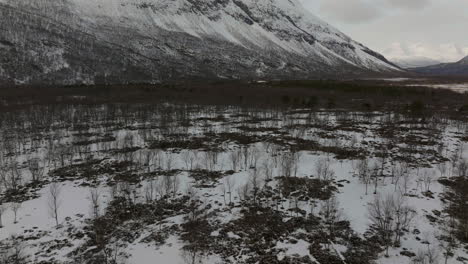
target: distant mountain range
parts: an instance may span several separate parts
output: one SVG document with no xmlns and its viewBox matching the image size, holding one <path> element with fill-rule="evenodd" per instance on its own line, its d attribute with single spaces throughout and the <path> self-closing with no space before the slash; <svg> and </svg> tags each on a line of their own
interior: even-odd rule
<svg viewBox="0 0 468 264">
<path fill-rule="evenodd" d="M 451 63 L 443 63 L 430 66 L 412 68 L 409 70 L 424 74 L 432 75 L 447 76 L 468 76 L 468 56 L 457 62 Z"/>
<path fill-rule="evenodd" d="M 424 67 L 439 64 L 442 62 L 430 58 L 424 57 L 409 57 L 407 58 L 397 58 L 389 59 L 397 65 L 401 67 L 406 69 L 409 68 Z"/>
<path fill-rule="evenodd" d="M 298 0 L 47 0 L 43 1 L 21 0 L 0 0 L 0 84 L 76 84 L 157 82 L 172 79 L 216 78 L 239 79 L 299 79 L 332 78 L 401 72 L 399 68 L 376 52 L 355 41 L 305 10 Z"/>
</svg>

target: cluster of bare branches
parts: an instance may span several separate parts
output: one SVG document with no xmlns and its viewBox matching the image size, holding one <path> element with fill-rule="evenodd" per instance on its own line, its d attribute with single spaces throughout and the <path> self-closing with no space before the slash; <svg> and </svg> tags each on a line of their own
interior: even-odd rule
<svg viewBox="0 0 468 264">
<path fill-rule="evenodd" d="M 370 203 L 368 207 L 369 218 L 373 226 L 381 237 L 388 256 L 388 250 L 390 246 L 394 246 L 398 247 L 400 245 L 402 236 L 412 223 L 416 215 L 415 209 L 408 205 L 406 197 L 399 192 L 395 194 L 388 194 L 384 196 L 380 195 L 376 196 L 373 202 Z"/>
</svg>

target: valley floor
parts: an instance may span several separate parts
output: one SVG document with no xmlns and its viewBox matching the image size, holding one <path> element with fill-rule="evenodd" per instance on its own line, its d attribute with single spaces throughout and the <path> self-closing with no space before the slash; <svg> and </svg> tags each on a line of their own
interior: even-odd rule
<svg viewBox="0 0 468 264">
<path fill-rule="evenodd" d="M 130 264 L 163 263 L 345 263 L 350 264 L 468 263 L 467 240 L 467 217 L 464 211 L 468 197 L 462 186 L 468 182 L 468 123 L 444 116 L 388 111 L 367 111 L 287 107 L 226 106 L 189 103 L 159 102 L 152 104 L 147 103 L 51 104 L 33 105 L 0 113 L 0 176 L 1 196 L 0 263 L 126 263 Z"/>
</svg>

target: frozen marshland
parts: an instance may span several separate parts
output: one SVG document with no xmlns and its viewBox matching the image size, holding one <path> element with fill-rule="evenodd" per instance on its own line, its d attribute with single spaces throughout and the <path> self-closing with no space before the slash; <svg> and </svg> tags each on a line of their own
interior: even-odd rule
<svg viewBox="0 0 468 264">
<path fill-rule="evenodd" d="M 259 108 L 160 103 L 156 104 L 117 104 L 37 105 L 0 113 L 0 176 L 1 196 L 0 263 L 111 263 L 115 264 L 184 263 L 340 263 L 425 264 L 467 262 L 468 220 L 467 192 L 468 186 L 468 132 L 466 122 L 436 115 L 427 116 L 413 113 L 295 109 L 291 108 Z"/>
</svg>

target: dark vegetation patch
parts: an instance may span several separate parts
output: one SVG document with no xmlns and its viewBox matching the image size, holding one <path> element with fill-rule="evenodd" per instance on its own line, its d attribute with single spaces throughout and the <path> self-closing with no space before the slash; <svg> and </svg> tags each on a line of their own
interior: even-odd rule
<svg viewBox="0 0 468 264">
<path fill-rule="evenodd" d="M 275 127 L 263 127 L 245 126 L 238 126 L 237 129 L 238 129 L 245 132 L 249 132 L 264 133 L 268 132 L 273 133 L 280 133 L 280 129 Z"/>
<path fill-rule="evenodd" d="M 54 170 L 49 173 L 49 175 L 60 181 L 68 181 L 82 178 L 89 179 L 94 179 L 99 176 L 104 174 L 115 175 L 122 173 L 127 172 L 133 163 L 129 161 L 119 161 L 113 160 L 106 159 L 102 160 L 94 160 L 79 164 L 67 166 L 60 168 Z"/>
<path fill-rule="evenodd" d="M 177 150 L 185 150 L 183 149 L 191 150 L 206 149 L 210 149 L 212 146 L 211 139 L 210 139 L 206 137 L 193 137 L 189 139 L 177 140 L 164 140 L 154 141 L 149 144 L 148 148 L 151 149 L 157 149 L 166 150 L 170 149 Z"/>
<path fill-rule="evenodd" d="M 449 160 L 442 156 L 438 151 L 431 149 L 417 148 L 399 147 L 397 153 L 392 153 L 391 156 L 394 160 L 409 163 L 407 164 L 417 165 L 422 167 L 426 167 L 430 166 L 430 163 L 439 163 L 444 162 Z M 418 157 L 414 154 L 418 154 Z"/>
<path fill-rule="evenodd" d="M 440 179 L 439 181 L 442 185 L 446 186 L 450 189 L 443 193 L 443 199 L 446 203 L 446 212 L 457 219 L 456 228 L 456 235 L 463 243 L 468 243 L 468 179 L 465 177 L 453 177 L 449 179 L 448 178 Z"/>
<path fill-rule="evenodd" d="M 217 134 L 211 133 L 207 134 L 208 138 L 209 137 L 217 138 L 218 141 L 223 142 L 233 142 L 242 145 L 248 145 L 256 143 L 263 141 L 265 137 L 254 135 L 253 135 L 238 133 L 230 132 L 232 133 L 224 132 L 222 133 L 215 133 Z"/>
<path fill-rule="evenodd" d="M 302 201 L 307 201 L 311 199 L 315 199 L 326 200 L 330 199 L 333 194 L 338 190 L 332 181 L 322 180 L 314 178 L 298 177 L 279 177 L 278 179 L 280 183 L 279 187 L 282 194 L 286 197 L 293 196 L 297 198 Z"/>
<path fill-rule="evenodd" d="M 40 196 L 36 193 L 42 189 L 42 187 L 48 182 L 30 182 L 30 183 L 17 187 L 19 188 L 13 189 L 8 189 L 3 192 L 1 196 L 0 202 L 3 203 L 8 203 L 12 202 L 17 203 L 21 203 L 28 200 L 34 199 L 40 197 Z"/>
<path fill-rule="evenodd" d="M 184 213 L 187 208 L 187 197 L 171 200 L 162 199 L 148 203 L 134 203 L 130 200 L 124 197 L 115 197 L 109 204 L 104 215 L 94 219 L 90 223 L 84 230 L 88 238 L 86 243 L 71 254 L 75 255 L 80 254 L 86 254 L 85 259 L 90 260 L 88 263 L 106 263 L 106 259 L 104 256 L 103 251 L 108 247 L 110 242 L 115 239 L 130 243 L 134 242 L 140 235 L 145 226 L 155 224 L 169 217 Z M 144 238 L 147 242 L 157 243 L 161 243 L 165 235 L 160 233 L 156 233 Z M 174 226 L 172 231 L 177 231 L 178 227 Z"/>
<path fill-rule="evenodd" d="M 310 243 L 309 253 L 321 263 L 331 263 L 342 264 L 343 262 L 331 246 L 331 241 L 347 247 L 347 251 L 342 253 L 347 263 L 356 264 L 370 264 L 377 258 L 381 248 L 377 242 L 355 235 L 347 221 L 340 221 L 336 223 L 332 237 L 325 231 L 327 227 L 320 217 L 316 216 L 300 217 L 291 217 L 282 212 L 271 209 L 255 206 L 251 206 L 241 211 L 242 217 L 223 225 L 219 231 L 219 236 L 211 237 L 211 241 L 205 244 L 210 246 L 204 251 L 210 251 L 218 254 L 225 259 L 232 259 L 244 263 L 260 263 L 265 264 L 276 263 L 313 263 L 310 257 L 290 256 L 278 261 L 278 256 L 284 250 L 276 246 L 278 242 L 295 245 L 300 239 Z M 192 244 L 206 242 L 206 238 L 201 237 L 199 242 L 191 241 Z"/>
<path fill-rule="evenodd" d="M 327 146 L 321 145 L 315 141 L 298 138 L 285 138 L 290 141 L 291 149 L 298 151 L 317 151 L 334 154 L 336 159 L 358 159 L 365 158 L 368 154 L 367 150 L 354 147 L 354 148 L 349 147 L 345 146 Z"/>
<path fill-rule="evenodd" d="M 147 85 L 81 86 L 57 87 L 5 87 L 0 90 L 0 101 L 9 103 L 0 105 L 4 109 L 12 109 L 31 104 L 88 104 L 111 103 L 149 103 L 166 102 L 196 104 L 254 106 L 258 108 L 265 107 L 277 107 L 340 108 L 349 110 L 364 111 L 389 110 L 424 116 L 431 115 L 435 112 L 448 114 L 457 119 L 466 119 L 464 112 L 459 110 L 464 108 L 468 99 L 466 95 L 445 89 L 435 89 L 424 87 L 412 87 L 376 80 L 340 81 L 312 80 L 304 81 L 280 81 L 264 83 L 252 83 L 237 81 L 196 82 L 198 81 Z"/>
<path fill-rule="evenodd" d="M 198 170 L 194 170 L 190 171 L 189 176 L 195 179 L 196 180 L 199 187 L 215 187 L 216 183 L 222 178 L 226 176 L 231 175 L 235 173 L 234 171 L 212 171 L 201 169 L 196 169 Z"/>
<path fill-rule="evenodd" d="M 220 241 L 216 242 L 221 245 L 220 249 L 215 249 L 215 252 L 220 254 L 227 259 L 229 257 L 240 258 L 248 256 L 248 263 L 254 263 L 258 261 L 261 263 L 267 263 L 266 260 L 274 260 L 278 252 L 274 249 L 278 240 L 285 238 L 286 235 L 294 231 L 294 226 L 292 221 L 283 221 L 283 217 L 282 213 L 273 210 L 269 208 L 262 208 L 254 207 L 243 210 L 243 216 L 239 219 L 232 221 L 222 228 L 220 232 Z M 227 236 L 229 232 L 240 237 L 239 239 Z M 242 252 L 241 256 L 238 255 Z"/>
</svg>

